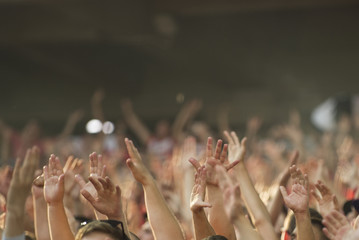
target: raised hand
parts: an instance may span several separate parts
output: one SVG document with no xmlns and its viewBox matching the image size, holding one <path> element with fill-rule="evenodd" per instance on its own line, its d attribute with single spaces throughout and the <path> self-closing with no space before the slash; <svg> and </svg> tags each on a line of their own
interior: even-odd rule
<svg viewBox="0 0 359 240">
<path fill-rule="evenodd" d="M 98 178 L 100 177 L 104 178 L 106 175 L 106 167 L 103 163 L 102 159 L 102 155 L 98 155 L 96 154 L 98 153 L 94 152 L 89 155 L 90 165 L 90 169 L 89 174 L 90 172 L 90 177 L 94 178 Z M 93 198 L 97 198 L 97 191 L 91 181 L 87 182 L 82 178 L 80 174 L 76 174 L 75 177 L 76 180 L 80 186 L 82 190 L 81 191 L 85 190 L 90 194 L 91 194 Z"/>
<path fill-rule="evenodd" d="M 318 205 L 318 209 L 322 216 L 324 216 L 324 217 L 328 214 L 333 210 L 335 210 L 339 211 L 339 205 L 338 201 L 336 197 L 325 184 L 318 180 L 318 181 L 315 185 L 316 189 L 321 193 L 319 195 L 317 191 L 311 189 L 311 193 L 317 201 Z"/>
<path fill-rule="evenodd" d="M 74 158 L 73 156 L 69 156 L 67 159 L 63 169 L 65 176 L 65 196 L 70 196 L 74 188 L 76 183 L 75 179 L 75 175 L 80 174 L 83 170 L 83 161 L 82 159 Z"/>
<path fill-rule="evenodd" d="M 238 136 L 233 130 L 229 135 L 229 132 L 228 131 L 224 131 L 224 135 L 226 136 L 228 143 L 229 141 L 228 151 L 229 149 L 229 154 L 228 158 L 230 163 L 232 163 L 236 161 L 243 161 L 246 151 L 246 144 L 247 138 L 243 138 L 240 143 Z"/>
<path fill-rule="evenodd" d="M 97 211 L 105 215 L 110 219 L 116 220 L 123 217 L 121 197 L 121 190 L 119 186 L 115 186 L 112 182 L 109 177 L 106 176 L 105 178 L 101 177 L 94 177 L 90 176 L 89 179 L 96 191 L 96 197 L 94 197 L 87 191 L 89 190 L 85 188 L 81 190 L 81 194 L 86 198 Z"/>
<path fill-rule="evenodd" d="M 345 216 L 337 210 L 333 210 L 327 214 L 322 222 L 325 227 L 323 229 L 324 234 L 331 240 L 342 240 L 347 238 L 343 238 L 352 232 L 352 228 L 349 223 Z"/>
<path fill-rule="evenodd" d="M 206 181 L 206 171 L 204 167 L 205 166 L 203 166 L 198 169 L 198 171 L 195 175 L 195 184 L 192 190 L 190 207 L 191 211 L 196 212 L 200 211 L 201 210 L 206 207 L 211 207 L 211 204 L 204 202 L 205 195 Z"/>
<path fill-rule="evenodd" d="M 143 163 L 141 156 L 131 140 L 125 138 L 125 142 L 130 158 L 127 159 L 126 162 L 127 165 L 131 171 L 135 179 L 142 184 L 145 185 L 148 183 L 149 179 L 153 179 L 150 173 Z"/>
<path fill-rule="evenodd" d="M 24 207 L 25 201 L 27 197 L 30 192 L 32 183 L 34 176 L 35 171 L 38 166 L 40 155 L 38 147 L 33 147 L 27 150 L 24 160 L 18 159 L 17 158 L 16 162 L 11 182 L 10 183 L 7 202 L 8 204 L 7 208 L 12 211 L 19 212 L 19 217 L 23 213 L 20 213 Z"/>
<path fill-rule="evenodd" d="M 44 194 L 46 202 L 50 205 L 55 205 L 61 203 L 62 205 L 64 194 L 64 176 L 63 169 L 60 162 L 59 158 L 52 154 L 49 159 L 49 164 L 46 166 L 44 166 Z"/>
<path fill-rule="evenodd" d="M 223 193 L 224 205 L 225 210 L 229 218 L 232 222 L 238 218 L 243 212 L 242 213 L 241 195 L 239 185 L 232 181 L 228 174 L 224 168 L 220 166 L 216 166 L 216 171 L 218 176 L 219 182 L 219 186 L 221 189 Z"/>
<path fill-rule="evenodd" d="M 210 136 L 207 141 L 206 155 L 205 164 L 204 164 L 206 169 L 207 175 L 207 182 L 208 184 L 217 185 L 218 183 L 214 169 L 216 165 L 220 165 L 222 166 L 228 171 L 240 162 L 240 160 L 235 160 L 234 162 L 230 163 L 229 163 L 227 155 L 228 149 L 228 145 L 224 144 L 222 150 L 222 145 L 223 141 L 218 139 L 217 144 L 214 153 L 213 152 L 213 140 Z M 201 166 L 199 162 L 195 159 L 190 157 L 189 161 L 195 168 L 198 172 L 198 170 Z"/>
<path fill-rule="evenodd" d="M 289 196 L 285 188 L 286 187 L 280 186 L 280 188 L 283 197 L 283 199 L 288 208 L 289 208 L 295 213 L 306 213 L 308 209 L 309 200 L 308 179 L 307 175 L 303 175 L 300 169 L 293 165 L 293 166 L 289 168 L 291 174 L 291 178 L 292 178 L 294 182 L 292 186 L 292 190 Z"/>
<path fill-rule="evenodd" d="M 289 166 L 281 173 L 279 180 L 279 185 L 282 186 L 286 186 L 291 175 L 290 170 L 290 166 L 296 165 L 297 161 L 298 161 L 299 153 L 298 151 L 295 151 L 291 157 L 289 162 Z"/>
</svg>

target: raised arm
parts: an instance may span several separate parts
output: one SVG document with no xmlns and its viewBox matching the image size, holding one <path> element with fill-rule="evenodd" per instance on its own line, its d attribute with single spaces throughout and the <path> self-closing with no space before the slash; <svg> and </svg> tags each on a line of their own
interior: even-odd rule
<svg viewBox="0 0 359 240">
<path fill-rule="evenodd" d="M 274 226 L 276 222 L 281 211 L 283 207 L 283 199 L 279 188 L 278 188 L 268 208 L 269 213 L 271 218 L 272 223 Z M 290 178 L 290 174 L 289 167 L 296 164 L 297 161 L 299 156 L 299 152 L 295 151 L 291 157 L 288 167 L 284 169 L 279 178 L 279 186 L 283 186 L 286 187 Z"/>
<path fill-rule="evenodd" d="M 216 235 L 216 234 L 209 222 L 204 211 L 204 207 L 212 207 L 211 204 L 204 202 L 205 195 L 206 181 L 206 171 L 203 166 L 198 169 L 198 171 L 195 176 L 195 184 L 192 191 L 191 198 L 190 208 L 192 212 L 192 217 L 195 236 L 195 240 L 200 240 L 209 236 Z"/>
<path fill-rule="evenodd" d="M 141 157 L 137 149 L 133 144 L 134 143 L 126 138 L 125 141 L 126 145 L 130 158 L 126 162 L 134 177 L 138 182 L 142 184 L 145 196 L 145 201 L 149 222 L 151 226 L 155 239 L 158 240 L 179 239 L 177 240 L 184 239 L 182 230 L 177 220 L 167 205 L 164 199 L 157 186 L 155 181 L 148 170 L 144 165 Z"/>
<path fill-rule="evenodd" d="M 97 89 L 94 94 L 91 100 L 91 102 L 92 114 L 94 118 L 98 119 L 103 122 L 105 121 L 105 118 L 102 106 L 102 102 L 105 96 L 104 90 L 102 89 Z"/>
<path fill-rule="evenodd" d="M 24 222 L 25 206 L 25 202 L 31 190 L 31 186 L 34 176 L 35 171 L 38 166 L 39 160 L 39 150 L 36 146 L 32 148 L 27 150 L 24 160 L 17 159 L 7 198 L 7 211 L 6 215 L 5 228 L 3 234 L 7 238 L 15 237 L 24 234 Z"/>
<path fill-rule="evenodd" d="M 335 194 L 332 194 L 331 190 L 322 182 L 319 179 L 318 181 L 315 185 L 315 186 L 318 191 L 318 193 L 315 189 L 311 190 L 311 194 L 313 195 L 317 202 L 317 205 L 319 213 L 324 217 L 328 214 L 333 210 L 335 210 L 339 211 L 339 204 Z"/>
<path fill-rule="evenodd" d="M 70 136 L 73 132 L 75 128 L 77 123 L 81 120 L 84 114 L 82 110 L 77 110 L 70 114 L 70 115 L 68 118 L 66 123 L 62 132 L 59 136 L 59 138 L 64 138 Z"/>
<path fill-rule="evenodd" d="M 102 155 L 98 155 L 95 151 L 89 155 L 90 166 L 89 173 L 90 173 L 89 177 L 93 177 L 94 179 L 101 178 L 99 177 L 105 178 L 106 176 L 106 167 L 103 163 L 102 159 Z M 95 187 L 91 181 L 85 182 L 85 181 L 80 174 L 75 174 L 75 178 L 77 182 L 80 186 L 81 188 L 81 192 L 85 192 L 95 199 L 98 198 L 98 192 Z M 94 207 L 94 213 L 96 217 L 97 220 L 103 220 L 108 218 L 105 215 L 98 211 Z M 65 186 L 66 188 L 66 183 Z"/>
<path fill-rule="evenodd" d="M 224 167 L 227 171 L 235 166 L 239 161 L 235 161 L 230 164 L 227 157 L 227 152 L 228 148 L 227 144 L 224 145 L 222 151 L 222 140 L 218 140 L 215 150 L 213 154 L 213 139 L 209 136 L 207 143 L 206 158 L 205 167 L 207 174 L 207 193 L 208 201 L 213 206 L 209 210 L 208 218 L 210 223 L 213 227 L 217 235 L 218 234 L 224 236 L 229 239 L 235 239 L 235 232 L 233 227 L 230 221 L 225 213 L 223 201 L 223 195 L 218 185 L 218 181 L 216 175 L 215 166 L 220 165 Z M 200 168 L 200 164 L 194 158 L 189 160 L 197 170 Z"/>
<path fill-rule="evenodd" d="M 64 192 L 64 176 L 63 169 L 58 158 L 57 158 L 53 153 L 50 157 L 48 166 L 44 166 L 44 177 L 45 181 L 44 186 L 44 193 L 45 199 L 47 203 L 48 217 L 49 225 L 51 240 L 74 240 L 74 237 L 71 231 L 65 211 L 63 202 Z"/>
<path fill-rule="evenodd" d="M 237 229 L 240 235 L 240 239 L 262 240 L 263 239 L 260 235 L 252 226 L 249 221 L 245 216 L 241 202 L 241 194 L 239 184 L 231 179 L 228 174 L 224 168 L 218 165 L 216 166 L 216 170 L 218 177 L 220 189 L 221 189 L 223 193 L 224 205 L 227 216 Z"/>
<path fill-rule="evenodd" d="M 147 127 L 139 118 L 134 111 L 130 100 L 123 100 L 121 103 L 121 107 L 123 115 L 124 118 L 126 122 L 131 129 L 135 133 L 142 143 L 142 144 L 146 145 L 151 135 L 151 133 Z"/>
<path fill-rule="evenodd" d="M 229 144 L 229 148 L 230 150 L 229 155 L 230 159 L 239 161 L 238 165 L 234 169 L 238 178 L 239 183 L 242 193 L 243 199 L 253 222 L 258 231 L 264 239 L 269 240 L 276 240 L 277 236 L 271 221 L 271 218 L 267 209 L 256 191 L 246 168 L 244 163 L 244 159 L 246 151 L 246 138 L 243 138 L 241 142 L 239 140 L 235 132 L 231 132 L 231 134 L 225 131 Z"/>
<path fill-rule="evenodd" d="M 50 236 L 48 220 L 47 211 L 47 204 L 44 197 L 43 187 L 44 181 L 43 183 L 43 178 L 41 178 L 41 183 L 37 182 L 36 184 L 34 183 L 32 187 L 32 194 L 34 206 L 34 219 L 35 235 L 37 240 L 50 240 Z"/>
<path fill-rule="evenodd" d="M 301 171 L 294 165 L 290 167 L 291 177 L 294 181 L 291 192 L 289 196 L 284 186 L 280 186 L 281 192 L 283 196 L 283 199 L 287 207 L 291 209 L 294 213 L 296 221 L 297 233 L 297 240 L 315 240 L 314 233 L 312 227 L 310 215 L 309 210 L 309 192 L 308 185 L 309 187 L 308 179 L 307 175 L 303 175 Z"/>
<path fill-rule="evenodd" d="M 176 117 L 172 127 L 172 134 L 175 140 L 176 138 L 177 142 L 180 142 L 183 130 L 185 126 L 194 116 L 200 109 L 202 104 L 199 100 L 193 100 L 186 104 L 184 105 Z"/>
</svg>

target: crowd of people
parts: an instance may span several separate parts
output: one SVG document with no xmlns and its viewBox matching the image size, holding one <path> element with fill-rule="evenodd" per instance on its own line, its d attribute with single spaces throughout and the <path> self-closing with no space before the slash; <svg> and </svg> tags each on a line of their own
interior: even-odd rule
<svg viewBox="0 0 359 240">
<path fill-rule="evenodd" d="M 246 128 L 238 134 L 230 129 L 228 110 L 220 112 L 217 134 L 205 121 L 196 121 L 196 114 L 201 110 L 202 102 L 194 99 L 183 105 L 172 124 L 165 120 L 160 120 L 154 131 L 150 131 L 135 111 L 130 100 L 122 100 L 121 107 L 123 120 L 118 122 L 115 133 L 108 135 L 102 133 L 74 136 L 73 130 L 84 114 L 80 111 L 71 114 L 62 133 L 55 137 L 41 135 L 39 124 L 31 119 L 21 133 L 6 122 L 0 121 L 1 146 L 0 193 L 0 228 L 3 240 L 37 239 L 42 240 L 124 240 L 214 239 L 267 240 L 350 240 L 359 239 L 359 123 L 357 114 L 342 112 L 336 117 L 335 127 L 327 132 L 303 127 L 299 112 L 291 111 L 288 121 L 262 129 L 263 121 L 258 117 L 248 117 Z M 92 116 L 104 122 L 106 118 L 101 105 L 105 94 L 97 90 L 92 99 Z M 133 135 L 134 141 L 128 139 L 127 135 Z"/>
</svg>

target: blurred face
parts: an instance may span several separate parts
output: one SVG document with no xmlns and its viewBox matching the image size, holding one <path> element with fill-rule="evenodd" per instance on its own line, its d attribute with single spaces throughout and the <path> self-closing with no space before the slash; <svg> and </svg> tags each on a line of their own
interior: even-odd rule
<svg viewBox="0 0 359 240">
<path fill-rule="evenodd" d="M 114 239 L 107 234 L 106 233 L 98 232 L 93 232 L 89 234 L 88 234 L 81 239 L 84 240 L 116 240 Z"/>
<path fill-rule="evenodd" d="M 170 131 L 170 126 L 168 122 L 163 120 L 163 121 L 158 122 L 157 126 L 156 127 L 156 136 L 159 138 L 163 138 L 168 136 Z"/>
</svg>

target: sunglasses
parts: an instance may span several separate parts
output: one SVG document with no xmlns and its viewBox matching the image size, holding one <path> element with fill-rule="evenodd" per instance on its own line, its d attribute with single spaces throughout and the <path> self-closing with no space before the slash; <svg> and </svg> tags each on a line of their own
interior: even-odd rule
<svg viewBox="0 0 359 240">
<path fill-rule="evenodd" d="M 80 229 L 85 226 L 91 222 L 92 222 L 96 221 L 106 223 L 108 224 L 112 227 L 116 229 L 120 229 L 122 234 L 122 238 L 126 240 L 130 240 L 129 239 L 125 233 L 124 230 L 123 223 L 121 221 L 113 220 L 87 220 L 82 222 L 81 221 L 79 228 Z"/>
</svg>

